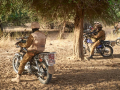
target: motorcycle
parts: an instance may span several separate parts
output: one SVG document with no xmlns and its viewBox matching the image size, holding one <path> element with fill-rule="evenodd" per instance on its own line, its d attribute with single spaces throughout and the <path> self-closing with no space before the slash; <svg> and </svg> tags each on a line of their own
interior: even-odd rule
<svg viewBox="0 0 120 90">
<path fill-rule="evenodd" d="M 120 29 L 119 28 L 117 32 L 116 29 L 118 29 L 114 26 L 113 34 L 115 35 L 119 33 L 120 33 Z"/>
<path fill-rule="evenodd" d="M 112 45 L 110 41 L 106 41 L 102 40 L 100 45 L 95 48 L 94 53 L 98 53 L 102 55 L 104 57 L 109 57 L 113 55 L 113 50 Z M 90 46 L 95 42 L 92 42 L 91 37 L 92 33 L 86 33 L 82 36 L 84 37 L 83 43 L 84 41 L 85 45 L 83 45 L 83 51 L 85 55 L 87 51 L 90 53 Z"/>
<path fill-rule="evenodd" d="M 115 40 L 116 44 L 116 45 L 120 46 L 120 37 Z"/>
<path fill-rule="evenodd" d="M 52 78 L 52 74 L 48 72 L 50 71 L 47 69 L 55 64 L 55 52 L 43 52 L 38 54 L 34 56 L 33 56 L 32 60 L 28 61 L 25 66 L 24 69 L 23 74 L 25 74 L 29 73 L 34 75 L 37 76 L 37 77 L 41 83 L 46 84 L 48 84 Z M 13 59 L 13 68 L 16 73 L 18 73 L 18 68 L 20 64 L 20 62 L 25 54 L 26 54 L 27 50 L 26 48 L 22 47 L 20 47 L 17 43 L 16 46 L 18 48 L 20 48 L 20 52 L 16 53 L 15 54 L 14 58 Z M 19 44 L 19 42 L 25 43 L 28 37 L 23 37 L 25 38 L 19 38 L 17 39 Z"/>
</svg>

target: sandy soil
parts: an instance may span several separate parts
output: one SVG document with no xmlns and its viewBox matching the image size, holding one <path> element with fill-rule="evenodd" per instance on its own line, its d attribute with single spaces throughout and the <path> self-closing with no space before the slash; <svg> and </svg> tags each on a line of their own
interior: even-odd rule
<svg viewBox="0 0 120 90">
<path fill-rule="evenodd" d="M 0 48 L 0 90 L 120 90 L 120 46 L 117 46 L 113 47 L 114 51 L 114 53 L 113 57 L 107 58 L 103 58 L 103 57 L 99 55 L 95 55 L 94 58 L 96 58 L 89 61 L 83 60 L 85 61 L 75 60 L 71 59 L 73 47 L 73 39 L 67 39 L 69 38 L 58 40 L 57 38 L 58 34 L 55 34 L 53 39 L 53 36 L 49 36 L 47 39 L 46 47 L 46 51 L 54 52 L 55 51 L 56 52 L 56 56 L 55 73 L 50 83 L 46 85 L 40 83 L 38 79 L 33 75 L 23 75 L 21 78 L 21 82 L 19 83 L 20 84 L 11 82 L 11 79 L 16 76 L 16 74 L 13 70 L 12 63 L 12 59 L 14 55 L 18 50 L 14 46 L 10 48 Z M 72 37 L 72 35 L 70 34 L 68 35 L 67 33 L 67 37 Z"/>
</svg>

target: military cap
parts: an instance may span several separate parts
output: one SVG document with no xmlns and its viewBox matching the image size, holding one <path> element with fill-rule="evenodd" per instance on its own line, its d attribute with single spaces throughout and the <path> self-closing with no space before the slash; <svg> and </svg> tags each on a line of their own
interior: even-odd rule
<svg viewBox="0 0 120 90">
<path fill-rule="evenodd" d="M 32 30 L 34 28 L 40 28 L 40 26 L 38 22 L 32 22 L 31 25 Z"/>
</svg>

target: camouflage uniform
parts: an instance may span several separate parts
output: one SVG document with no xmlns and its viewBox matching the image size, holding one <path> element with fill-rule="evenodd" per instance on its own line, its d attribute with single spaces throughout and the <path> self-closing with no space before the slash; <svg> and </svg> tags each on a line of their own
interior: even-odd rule
<svg viewBox="0 0 120 90">
<path fill-rule="evenodd" d="M 100 41 L 103 40 L 105 40 L 105 31 L 103 30 L 99 30 L 101 31 L 98 31 L 97 35 L 93 35 L 92 38 L 96 39 L 96 41 L 92 46 L 91 50 L 90 55 L 94 55 L 94 50 L 99 44 L 100 46 Z"/>
<path fill-rule="evenodd" d="M 26 43 L 22 43 L 18 44 L 22 47 L 26 47 L 28 50 L 28 51 L 24 56 L 20 63 L 20 65 L 18 69 L 18 74 L 21 75 L 24 69 L 25 64 L 32 59 L 33 56 L 38 53 L 43 52 L 45 48 L 46 38 L 44 34 L 39 31 L 35 31 L 34 33 L 30 35 Z"/>
</svg>

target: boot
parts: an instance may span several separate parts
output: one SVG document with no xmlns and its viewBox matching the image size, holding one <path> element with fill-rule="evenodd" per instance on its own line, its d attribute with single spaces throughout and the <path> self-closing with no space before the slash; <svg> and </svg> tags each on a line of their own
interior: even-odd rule
<svg viewBox="0 0 120 90">
<path fill-rule="evenodd" d="M 93 55 L 92 55 L 88 57 L 87 58 L 88 62 L 90 59 L 93 59 Z"/>
<path fill-rule="evenodd" d="M 19 83 L 20 81 L 20 76 L 21 75 L 17 74 L 17 77 L 12 79 L 12 80 L 10 81 Z"/>
</svg>

